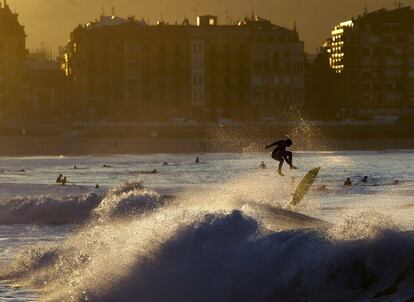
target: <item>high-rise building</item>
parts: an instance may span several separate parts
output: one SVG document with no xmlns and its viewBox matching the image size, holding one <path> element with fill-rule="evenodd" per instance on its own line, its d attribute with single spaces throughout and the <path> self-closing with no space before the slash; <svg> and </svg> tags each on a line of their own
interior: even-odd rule
<svg viewBox="0 0 414 302">
<path fill-rule="evenodd" d="M 27 79 L 25 67 L 26 50 L 25 43 L 26 35 L 23 26 L 18 23 L 18 15 L 12 12 L 5 0 L 3 6 L 0 2 L 0 119 L 9 118 L 17 118 L 22 116 L 26 109 L 25 103 L 26 97 L 26 81 Z"/>
<path fill-rule="evenodd" d="M 397 120 L 405 115 L 413 114 L 414 110 L 414 10 L 409 7 L 400 7 L 393 10 L 383 9 L 362 15 L 352 20 L 340 23 L 332 32 L 332 37 L 330 41 L 330 65 L 337 72 L 340 82 L 339 99 L 344 101 L 344 114 L 354 117 L 370 119 L 385 119 L 389 121 Z"/>
<path fill-rule="evenodd" d="M 71 82 L 72 105 L 74 117 L 83 119 L 92 118 L 121 118 L 136 121 L 168 121 L 176 119 L 183 120 L 213 121 L 220 119 L 243 120 L 260 120 L 264 118 L 280 118 L 290 106 L 302 106 L 304 102 L 304 47 L 296 31 L 277 26 L 266 20 L 256 17 L 248 18 L 236 24 L 220 26 L 216 16 L 198 16 L 197 25 L 191 25 L 187 19 L 181 24 L 170 25 L 164 22 L 153 25 L 132 18 L 124 19 L 114 16 L 101 16 L 100 20 L 77 27 L 71 34 L 71 38 L 66 50 L 64 70 Z"/>
</svg>

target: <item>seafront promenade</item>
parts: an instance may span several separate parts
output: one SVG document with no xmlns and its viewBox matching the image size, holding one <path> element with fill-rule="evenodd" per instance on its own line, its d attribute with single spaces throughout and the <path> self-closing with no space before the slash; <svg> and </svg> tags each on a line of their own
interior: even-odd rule
<svg viewBox="0 0 414 302">
<path fill-rule="evenodd" d="M 403 125 L 351 125 L 304 123 L 227 125 L 223 124 L 176 125 L 172 124 L 117 125 L 53 123 L 32 125 L 25 123 L 11 123 L 7 125 L 0 125 L 0 155 L 72 155 L 95 154 L 172 153 L 227 152 L 262 151 L 262 146 L 271 141 L 288 136 L 294 140 L 295 150 L 311 151 L 352 150 L 414 149 L 414 128 Z"/>
</svg>

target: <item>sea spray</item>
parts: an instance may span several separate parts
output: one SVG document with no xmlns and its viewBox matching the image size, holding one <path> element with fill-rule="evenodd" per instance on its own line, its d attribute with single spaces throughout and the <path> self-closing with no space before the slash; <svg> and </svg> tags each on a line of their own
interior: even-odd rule
<svg viewBox="0 0 414 302">
<path fill-rule="evenodd" d="M 81 196 L 74 196 L 58 199 L 47 196 L 31 196 L 14 198 L 12 200 L 0 203 L 0 224 L 6 225 L 15 224 L 33 224 L 54 225 L 58 225 L 81 222 L 89 218 L 92 210 L 96 208 L 101 203 L 101 197 L 93 193 Z"/>
<path fill-rule="evenodd" d="M 393 220 L 392 216 L 373 209 L 367 209 L 363 210 L 351 210 L 341 217 L 334 227 L 329 230 L 328 235 L 331 239 L 340 241 L 347 240 L 356 240 L 374 238 L 380 234 L 385 230 L 391 229 L 396 230 L 402 230 L 402 227 Z"/>
<path fill-rule="evenodd" d="M 24 266 L 23 280 L 28 280 L 31 286 L 37 286 L 45 300 L 62 301 L 167 301 L 294 301 L 306 299 L 321 301 L 331 301 L 340 298 L 344 301 L 355 300 L 370 300 L 378 296 L 400 301 L 400 297 L 414 298 L 414 291 L 411 285 L 414 280 L 414 234 L 389 230 L 372 239 L 339 242 L 330 240 L 318 230 L 295 230 L 271 232 L 262 229 L 259 222 L 239 212 L 194 215 L 189 212 L 177 212 L 170 208 L 167 212 L 160 211 L 147 219 L 129 219 L 115 224 L 91 226 L 64 243 L 57 247 L 37 253 L 29 262 L 35 260 L 34 264 Z M 17 276 L 12 273 L 9 278 Z"/>
<path fill-rule="evenodd" d="M 145 188 L 142 180 L 131 179 L 117 185 L 110 189 L 108 191 L 106 195 L 109 196 L 115 196 L 133 191 L 140 190 Z"/>
<path fill-rule="evenodd" d="M 166 203 L 159 202 L 158 195 L 141 187 L 133 188 L 127 186 L 105 197 L 110 205 L 97 215 L 98 219 L 93 219 L 64 241 L 45 247 L 34 247 L 21 254 L 12 265 L 0 273 L 0 279 L 8 279 L 38 290 L 43 300 L 56 301 L 181 301 L 296 301 L 301 300 L 330 301 L 339 299 L 344 301 L 357 300 L 366 301 L 374 298 L 405 301 L 414 298 L 414 278 L 414 233 L 403 232 L 390 226 L 381 229 L 373 236 L 335 238 L 328 235 L 337 229 L 338 225 L 321 224 L 318 220 L 286 210 L 281 211 L 280 205 L 285 203 L 285 197 L 279 197 L 273 188 L 257 183 L 251 175 L 207 190 L 200 190 L 178 195 L 174 201 Z M 282 227 L 269 228 L 262 220 L 263 216 L 273 220 L 271 224 Z M 124 215 L 131 205 L 130 215 Z M 373 224 L 381 224 L 383 220 L 376 220 Z M 116 214 L 119 208 L 123 209 L 120 215 Z M 125 209 L 121 204 L 130 204 Z M 306 229 L 298 228 L 302 224 Z"/>
<path fill-rule="evenodd" d="M 116 195 L 108 194 L 102 201 L 99 206 L 94 212 L 98 217 L 102 219 L 111 218 L 122 216 L 133 216 L 142 214 L 145 212 L 150 212 L 158 208 L 163 206 L 165 198 L 162 198 L 160 194 L 148 189 L 139 189 L 130 191 Z"/>
</svg>

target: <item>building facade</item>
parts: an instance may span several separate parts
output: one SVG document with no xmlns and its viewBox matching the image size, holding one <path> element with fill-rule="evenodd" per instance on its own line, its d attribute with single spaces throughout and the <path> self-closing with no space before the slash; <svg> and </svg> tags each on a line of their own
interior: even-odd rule
<svg viewBox="0 0 414 302">
<path fill-rule="evenodd" d="M 58 61 L 54 60 L 43 51 L 38 51 L 40 52 L 28 54 L 26 62 L 27 78 L 27 107 L 29 111 L 25 118 L 27 120 L 62 120 L 68 118 L 67 114 L 69 113 L 69 99 L 65 89 L 65 78 Z"/>
<path fill-rule="evenodd" d="M 216 16 L 202 16 L 197 19 L 197 25 L 191 25 L 187 19 L 181 24 L 170 25 L 163 22 L 153 25 L 132 18 L 124 19 L 114 16 L 108 17 L 102 16 L 100 20 L 78 27 L 73 31 L 64 56 L 64 70 L 71 84 L 72 110 L 74 118 L 81 119 L 96 118 L 101 119 L 118 119 L 136 121 L 160 121 L 183 120 L 212 121 L 224 119 L 237 121 L 258 120 L 269 118 L 280 119 L 289 106 L 302 106 L 304 102 L 304 47 L 296 31 L 277 26 L 266 20 L 255 17 L 250 18 L 233 25 L 219 25 Z"/>
<path fill-rule="evenodd" d="M 5 0 L 3 5 L 0 2 L 0 119 L 11 118 L 21 118 L 26 110 L 26 100 L 27 78 L 25 63 L 27 53 L 25 43 L 26 36 L 24 27 L 19 24 L 18 19 L 18 15 L 12 12 Z"/>
<path fill-rule="evenodd" d="M 414 10 L 409 7 L 400 7 L 392 11 L 384 9 L 365 14 L 349 21 L 340 23 L 332 32 L 330 50 L 330 65 L 338 75 L 342 87 L 339 92 L 340 99 L 344 101 L 344 115 L 365 119 L 382 119 L 390 121 L 396 121 L 406 115 L 414 114 Z"/>
</svg>

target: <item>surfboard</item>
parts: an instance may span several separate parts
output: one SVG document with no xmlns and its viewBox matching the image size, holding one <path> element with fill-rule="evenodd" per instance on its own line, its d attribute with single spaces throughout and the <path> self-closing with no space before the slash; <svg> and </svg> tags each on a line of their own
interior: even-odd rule
<svg viewBox="0 0 414 302">
<path fill-rule="evenodd" d="M 321 168 L 314 168 L 305 175 L 301 181 L 296 189 L 294 194 L 293 195 L 291 204 L 296 206 L 300 203 L 309 190 L 313 184 L 315 180 L 318 175 Z"/>
</svg>

